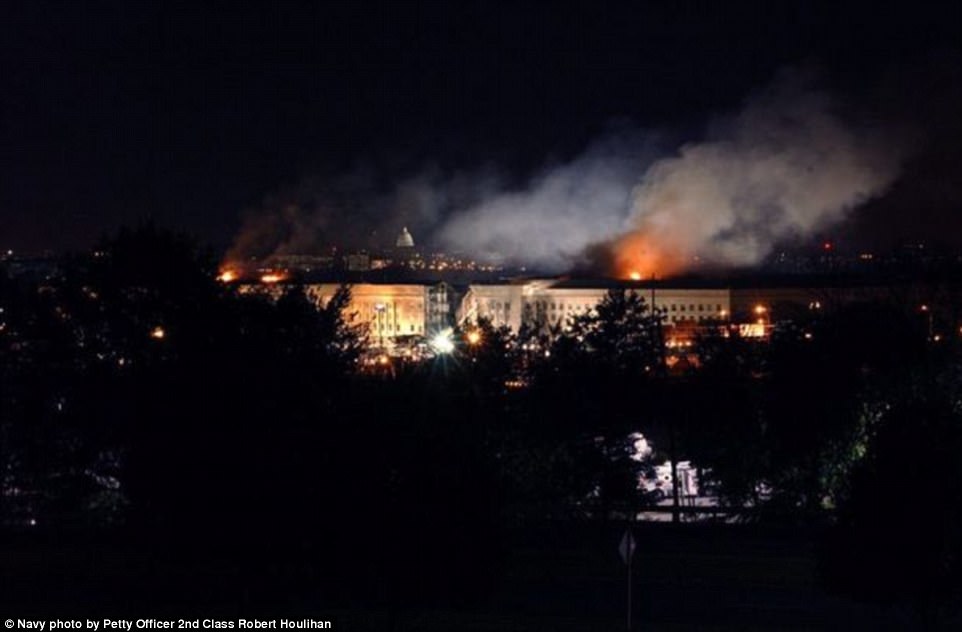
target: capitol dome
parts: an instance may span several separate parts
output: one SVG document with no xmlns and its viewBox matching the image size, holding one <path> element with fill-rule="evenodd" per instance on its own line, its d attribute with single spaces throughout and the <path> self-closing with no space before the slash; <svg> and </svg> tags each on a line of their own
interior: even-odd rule
<svg viewBox="0 0 962 632">
<path fill-rule="evenodd" d="M 395 243 L 396 247 L 401 248 L 414 248 L 414 242 L 412 236 L 406 227 L 404 227 L 401 232 L 398 236 Z"/>
</svg>

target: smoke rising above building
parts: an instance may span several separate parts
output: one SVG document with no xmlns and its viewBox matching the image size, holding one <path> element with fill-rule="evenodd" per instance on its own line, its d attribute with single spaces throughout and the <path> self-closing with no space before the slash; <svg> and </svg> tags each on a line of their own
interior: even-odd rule
<svg viewBox="0 0 962 632">
<path fill-rule="evenodd" d="M 895 139 L 883 137 L 878 130 L 854 126 L 845 122 L 834 97 L 813 87 L 811 76 L 785 72 L 774 84 L 748 100 L 741 112 L 717 121 L 704 141 L 683 146 L 676 155 L 658 161 L 646 171 L 634 193 L 626 233 L 613 242 L 619 274 L 660 275 L 675 273 L 696 257 L 708 263 L 726 266 L 743 266 L 759 263 L 779 242 L 791 237 L 805 237 L 842 221 L 853 208 L 885 192 L 898 175 L 904 153 Z"/>
<path fill-rule="evenodd" d="M 435 165 L 398 178 L 390 185 L 391 175 L 366 168 L 332 178 L 313 178 L 269 199 L 263 212 L 251 213 L 228 258 L 286 253 L 324 243 L 362 243 L 368 246 L 389 245 L 402 227 L 410 227 L 427 247 L 463 253 L 478 259 L 556 273 L 582 264 L 592 252 L 607 251 L 613 268 L 605 272 L 626 278 L 664 276 L 682 272 L 696 260 L 721 267 L 755 265 L 783 240 L 808 237 L 843 220 L 861 204 L 884 193 L 897 177 L 905 154 L 902 142 L 880 129 L 852 123 L 857 119 L 838 98 L 819 88 L 815 73 L 785 70 L 765 89 L 748 97 L 738 111 L 714 118 L 700 140 L 669 146 L 667 132 L 643 130 L 623 125 L 608 131 L 573 158 L 545 166 L 519 184 L 499 168 L 447 171 Z"/>
</svg>

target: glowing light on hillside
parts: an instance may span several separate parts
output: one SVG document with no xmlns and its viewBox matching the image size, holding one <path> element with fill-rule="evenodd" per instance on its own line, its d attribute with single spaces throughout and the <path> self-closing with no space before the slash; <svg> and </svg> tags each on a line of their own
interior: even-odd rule
<svg viewBox="0 0 962 632">
<path fill-rule="evenodd" d="M 152 329 L 150 333 L 150 337 L 156 340 L 161 340 L 165 338 L 166 334 L 165 330 L 162 327 L 158 326 Z"/>
<path fill-rule="evenodd" d="M 642 277 L 640 273 L 636 271 L 632 271 L 629 275 L 629 278 L 634 281 L 639 281 L 643 278 Z"/>
<path fill-rule="evenodd" d="M 217 275 L 217 280 L 223 283 L 229 283 L 237 280 L 239 275 L 233 270 L 222 270 L 218 276 Z"/>
</svg>

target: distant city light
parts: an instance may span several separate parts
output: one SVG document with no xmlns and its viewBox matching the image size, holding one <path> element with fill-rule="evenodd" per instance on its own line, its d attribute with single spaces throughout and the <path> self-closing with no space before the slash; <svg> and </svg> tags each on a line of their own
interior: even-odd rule
<svg viewBox="0 0 962 632">
<path fill-rule="evenodd" d="M 767 308 L 765 306 L 761 305 L 756 305 L 754 309 L 754 311 L 757 315 L 761 315 L 766 313 L 767 312 Z"/>
<path fill-rule="evenodd" d="M 238 275 L 235 271 L 231 270 L 224 270 L 217 276 L 217 280 L 224 283 L 229 283 L 238 279 Z"/>
<path fill-rule="evenodd" d="M 473 346 L 478 345 L 481 341 L 482 338 L 480 332 L 476 330 L 472 330 L 467 333 L 466 339 L 468 343 Z"/>
<path fill-rule="evenodd" d="M 150 337 L 155 339 L 160 340 L 165 338 L 166 334 L 165 330 L 162 327 L 158 326 L 152 329 L 150 333 Z"/>
</svg>

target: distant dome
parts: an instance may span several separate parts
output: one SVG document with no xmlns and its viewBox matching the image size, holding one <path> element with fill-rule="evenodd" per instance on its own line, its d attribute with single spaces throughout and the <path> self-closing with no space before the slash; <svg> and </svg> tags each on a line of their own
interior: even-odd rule
<svg viewBox="0 0 962 632">
<path fill-rule="evenodd" d="M 414 242 L 412 236 L 406 227 L 404 227 L 401 232 L 398 236 L 396 240 L 396 247 L 401 248 L 414 248 Z"/>
</svg>

